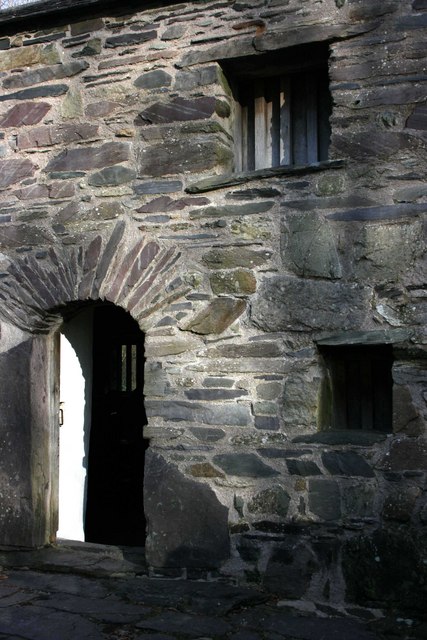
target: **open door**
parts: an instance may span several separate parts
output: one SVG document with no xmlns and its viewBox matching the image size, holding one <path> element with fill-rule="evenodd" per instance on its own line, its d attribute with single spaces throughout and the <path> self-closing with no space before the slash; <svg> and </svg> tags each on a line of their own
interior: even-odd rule
<svg viewBox="0 0 427 640">
<path fill-rule="evenodd" d="M 143 487 L 145 442 L 142 437 L 143 427 L 146 422 L 143 394 L 144 356 L 144 335 L 130 315 L 122 309 L 111 304 L 102 303 L 86 307 L 65 324 L 61 341 L 61 395 L 64 425 L 60 427 L 59 519 L 58 537 L 115 545 L 143 546 L 145 542 L 145 525 L 143 499 Z"/>
<path fill-rule="evenodd" d="M 94 308 L 93 331 L 93 363 L 92 414 L 90 435 L 85 534 L 86 541 L 104 543 L 143 546 L 145 541 L 145 524 L 143 502 L 144 454 L 143 426 L 146 422 L 143 398 L 144 351 L 144 336 L 136 322 L 123 310 L 112 305 L 102 305 Z"/>
</svg>

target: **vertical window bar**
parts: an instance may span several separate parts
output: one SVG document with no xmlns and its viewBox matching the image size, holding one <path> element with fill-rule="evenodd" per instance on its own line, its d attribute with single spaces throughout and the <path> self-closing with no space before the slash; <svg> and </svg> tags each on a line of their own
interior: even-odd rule
<svg viewBox="0 0 427 640">
<path fill-rule="evenodd" d="M 254 139 L 255 161 L 254 169 L 256 169 L 268 166 L 269 162 L 267 155 L 267 140 L 268 136 L 267 127 L 267 120 L 268 116 L 267 109 L 267 105 L 265 97 L 265 85 L 263 81 L 255 81 L 254 115 Z"/>
<path fill-rule="evenodd" d="M 279 78 L 276 78 L 270 81 L 270 94 L 272 105 L 271 134 L 272 147 L 271 162 L 273 167 L 280 166 L 281 162 L 281 112 L 282 100 L 281 83 Z"/>
<path fill-rule="evenodd" d="M 245 112 L 245 107 L 239 102 L 235 102 L 235 124 L 234 137 L 235 159 L 235 170 L 240 171 L 244 170 L 245 160 L 244 162 L 246 142 L 245 139 L 246 126 L 247 128 L 246 119 L 247 115 Z"/>
<path fill-rule="evenodd" d="M 280 115 L 280 128 L 279 141 L 280 165 L 288 165 L 292 163 L 291 148 L 292 150 L 292 133 L 290 117 L 291 119 L 291 84 L 289 76 L 284 76 L 279 79 L 280 87 L 279 103 Z"/>
<path fill-rule="evenodd" d="M 307 163 L 307 114 L 305 95 L 305 87 L 304 76 L 292 76 L 292 108 L 291 115 L 292 137 L 292 164 L 301 165 Z"/>
<path fill-rule="evenodd" d="M 126 391 L 126 380 L 127 358 L 127 352 L 126 345 L 122 345 L 121 348 L 121 360 L 120 367 L 121 385 L 120 387 L 121 391 Z"/>
<path fill-rule="evenodd" d="M 137 387 L 137 345 L 131 345 L 131 391 L 134 391 Z"/>
<path fill-rule="evenodd" d="M 318 90 L 318 157 L 319 161 L 328 160 L 331 133 L 330 118 L 332 110 L 332 102 L 328 84 L 329 81 L 327 73 L 321 74 Z"/>
<path fill-rule="evenodd" d="M 306 114 L 307 148 L 307 163 L 313 163 L 318 161 L 318 105 L 317 76 L 311 73 L 307 73 L 304 78 L 305 90 Z"/>
</svg>

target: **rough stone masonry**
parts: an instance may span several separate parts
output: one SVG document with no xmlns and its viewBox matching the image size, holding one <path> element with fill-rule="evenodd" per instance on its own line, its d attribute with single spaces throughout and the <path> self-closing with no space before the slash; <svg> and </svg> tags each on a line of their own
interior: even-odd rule
<svg viewBox="0 0 427 640">
<path fill-rule="evenodd" d="M 426 288 L 425 236 L 427 139 L 426 0 L 203 0 L 138 2 L 65 1 L 40 2 L 0 14 L 0 448 L 0 543 L 5 547 L 36 547 L 55 541 L 57 518 L 57 402 L 55 336 L 68 310 L 99 301 L 112 302 L 130 313 L 145 334 L 145 409 L 148 417 L 144 499 L 147 522 L 146 559 L 156 572 L 224 575 L 257 582 L 284 597 L 423 607 L 427 585 Z M 242 170 L 236 164 L 239 69 L 270 75 L 287 65 L 297 77 L 315 60 L 305 53 L 326 50 L 331 102 L 328 159 Z M 391 398 L 391 412 L 378 423 L 367 417 L 377 399 Z M 294 111 L 292 136 L 297 140 L 300 112 Z"/>
</svg>

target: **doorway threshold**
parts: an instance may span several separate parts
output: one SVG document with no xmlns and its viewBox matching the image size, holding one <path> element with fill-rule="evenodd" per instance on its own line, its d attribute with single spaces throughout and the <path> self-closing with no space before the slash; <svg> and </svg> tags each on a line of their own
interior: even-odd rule
<svg viewBox="0 0 427 640">
<path fill-rule="evenodd" d="M 0 566 L 6 568 L 36 570 L 36 571 L 78 574 L 91 577 L 132 577 L 140 575 L 148 575 L 148 569 L 146 564 L 144 547 L 132 547 L 109 545 L 68 540 L 58 540 L 55 544 L 37 549 L 16 549 L 0 550 Z"/>
</svg>

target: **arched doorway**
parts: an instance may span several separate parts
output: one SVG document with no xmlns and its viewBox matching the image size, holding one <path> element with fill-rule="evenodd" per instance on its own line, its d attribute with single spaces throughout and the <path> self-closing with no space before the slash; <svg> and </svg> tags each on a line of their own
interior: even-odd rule
<svg viewBox="0 0 427 640">
<path fill-rule="evenodd" d="M 143 546 L 145 538 L 145 526 L 143 502 L 143 485 L 145 441 L 142 436 L 143 427 L 146 422 L 143 397 L 144 355 L 144 336 L 135 320 L 121 308 L 109 303 L 97 303 L 83 310 L 64 322 L 61 343 L 61 411 L 63 418 L 60 433 L 59 506 L 59 525 L 58 536 L 100 543 Z"/>
</svg>

